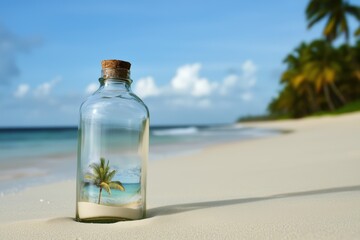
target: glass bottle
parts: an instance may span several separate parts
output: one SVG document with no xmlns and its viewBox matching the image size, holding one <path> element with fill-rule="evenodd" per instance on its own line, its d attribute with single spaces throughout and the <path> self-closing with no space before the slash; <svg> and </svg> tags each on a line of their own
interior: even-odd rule
<svg viewBox="0 0 360 240">
<path fill-rule="evenodd" d="M 76 210 L 76 220 L 84 222 L 114 222 L 124 220 L 132 220 L 144 218 L 146 210 L 146 175 L 148 155 L 149 135 L 149 112 L 142 100 L 131 91 L 130 66 L 129 62 L 117 60 L 103 60 L 102 65 L 102 75 L 99 80 L 100 88 L 80 106 L 80 121 L 78 133 L 77 187 Z"/>
</svg>

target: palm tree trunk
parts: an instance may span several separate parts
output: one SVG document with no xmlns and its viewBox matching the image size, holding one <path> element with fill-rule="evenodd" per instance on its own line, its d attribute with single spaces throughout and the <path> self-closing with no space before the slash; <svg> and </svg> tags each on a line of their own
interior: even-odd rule
<svg viewBox="0 0 360 240">
<path fill-rule="evenodd" d="M 339 89 L 337 87 L 334 82 L 331 82 L 330 85 L 331 89 L 333 90 L 335 94 L 344 106 L 345 103 L 346 105 L 346 101 L 347 102 L 345 98 L 341 93 Z"/>
<path fill-rule="evenodd" d="M 328 86 L 326 85 L 324 85 L 324 92 L 326 100 L 327 103 L 329 108 L 331 111 L 335 110 L 335 108 L 330 96 Z"/>
<path fill-rule="evenodd" d="M 314 93 L 310 86 L 307 83 L 306 85 L 306 90 L 308 94 L 310 102 L 311 108 L 311 109 L 313 113 L 318 111 L 318 105 L 316 99 L 314 95 Z"/>
<path fill-rule="evenodd" d="M 102 187 L 100 187 L 99 193 L 98 204 L 100 204 L 101 199 Z"/>
<path fill-rule="evenodd" d="M 349 45 L 349 30 L 348 26 L 347 26 L 344 31 L 345 35 L 345 41 L 346 45 Z"/>
</svg>

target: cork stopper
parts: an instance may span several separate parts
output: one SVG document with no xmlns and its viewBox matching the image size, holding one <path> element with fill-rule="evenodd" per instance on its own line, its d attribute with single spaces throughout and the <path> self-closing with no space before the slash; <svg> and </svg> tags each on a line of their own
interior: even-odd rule
<svg viewBox="0 0 360 240">
<path fill-rule="evenodd" d="M 126 61 L 112 59 L 110 60 L 105 60 L 101 61 L 102 69 L 102 74 L 101 79 L 105 80 L 109 78 L 116 79 L 124 80 L 129 82 L 131 83 L 132 82 L 130 78 L 130 71 L 131 63 Z"/>
<path fill-rule="evenodd" d="M 130 62 L 119 60 L 112 59 L 110 60 L 104 60 L 101 62 L 102 68 L 103 69 L 107 68 L 111 68 L 115 69 L 120 68 L 130 70 L 131 64 Z"/>
</svg>

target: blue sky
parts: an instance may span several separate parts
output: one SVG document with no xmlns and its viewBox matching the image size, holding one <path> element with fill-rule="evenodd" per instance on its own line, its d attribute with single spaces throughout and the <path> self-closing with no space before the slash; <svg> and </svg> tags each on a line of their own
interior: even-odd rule
<svg viewBox="0 0 360 240">
<path fill-rule="evenodd" d="M 151 121 L 153 125 L 228 123 L 234 122 L 239 116 L 264 113 L 269 102 L 279 91 L 279 77 L 284 67 L 281 60 L 302 41 L 308 41 L 320 36 L 322 25 L 307 31 L 304 12 L 308 0 L 290 1 L 286 0 L 270 1 L 265 0 L 241 1 L 78 1 L 0 1 L 0 126 L 73 126 L 77 124 L 79 105 L 98 84 L 97 80 L 100 74 L 100 61 L 104 59 L 121 59 L 130 61 L 132 65 L 133 90 L 143 98 L 151 113 Z"/>
</svg>

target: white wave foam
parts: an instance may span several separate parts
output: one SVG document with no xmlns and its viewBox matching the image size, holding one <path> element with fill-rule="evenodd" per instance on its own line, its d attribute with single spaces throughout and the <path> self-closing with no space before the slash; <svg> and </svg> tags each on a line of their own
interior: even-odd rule
<svg viewBox="0 0 360 240">
<path fill-rule="evenodd" d="M 190 135 L 198 133 L 198 128 L 194 127 L 188 127 L 184 128 L 173 128 L 161 130 L 154 130 L 153 129 L 152 134 L 156 136 L 175 135 Z"/>
</svg>

